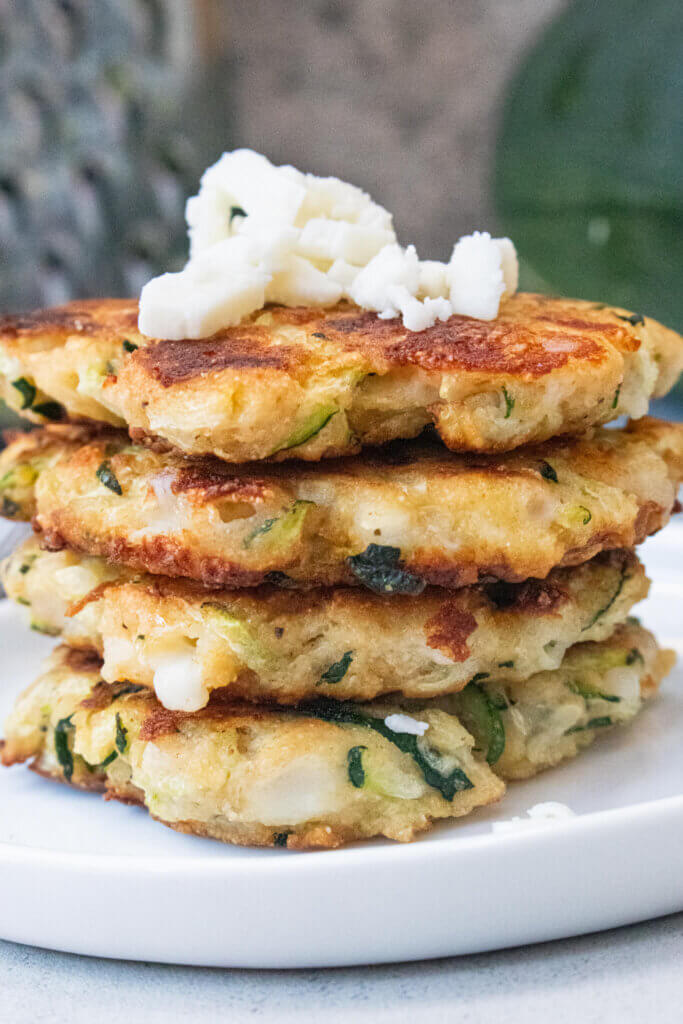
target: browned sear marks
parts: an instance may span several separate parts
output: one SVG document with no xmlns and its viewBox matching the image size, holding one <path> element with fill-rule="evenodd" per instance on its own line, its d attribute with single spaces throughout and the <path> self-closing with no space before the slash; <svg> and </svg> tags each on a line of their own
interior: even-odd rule
<svg viewBox="0 0 683 1024">
<path fill-rule="evenodd" d="M 427 621 L 424 628 L 427 638 L 427 645 L 433 649 L 437 649 L 449 655 L 454 662 L 462 662 L 467 660 L 471 653 L 467 641 L 477 628 L 477 621 L 472 613 L 463 609 L 460 605 L 459 599 L 455 599 L 444 601 L 436 615 Z"/>
</svg>

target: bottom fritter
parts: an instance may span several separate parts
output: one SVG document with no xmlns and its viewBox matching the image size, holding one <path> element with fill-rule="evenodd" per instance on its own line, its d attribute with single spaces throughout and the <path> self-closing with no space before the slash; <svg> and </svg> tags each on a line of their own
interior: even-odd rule
<svg viewBox="0 0 683 1024">
<path fill-rule="evenodd" d="M 297 848 L 334 847 L 353 840 L 381 836 L 407 842 L 438 819 L 462 816 L 501 797 L 505 787 L 502 779 L 525 777 L 575 754 L 596 735 L 633 718 L 671 664 L 672 655 L 659 651 L 652 636 L 635 624 L 621 627 L 610 641 L 573 647 L 558 670 L 538 674 L 525 683 L 496 685 L 492 680 L 474 680 L 458 695 L 431 701 L 351 703 L 323 697 L 287 710 L 222 702 L 220 690 L 202 711 L 192 714 L 164 710 L 150 690 L 127 682 L 102 683 L 98 659 L 84 652 L 60 647 L 49 661 L 44 674 L 20 697 L 7 725 L 1 760 L 7 765 L 30 759 L 39 773 L 122 800 L 146 805 L 154 817 L 175 829 L 239 844 Z"/>
</svg>

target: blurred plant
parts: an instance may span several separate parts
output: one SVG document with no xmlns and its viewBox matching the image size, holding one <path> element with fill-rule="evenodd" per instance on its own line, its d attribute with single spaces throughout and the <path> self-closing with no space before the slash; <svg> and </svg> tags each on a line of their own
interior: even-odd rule
<svg viewBox="0 0 683 1024">
<path fill-rule="evenodd" d="M 669 0 L 577 0 L 551 25 L 524 61 L 509 89 L 498 145 L 495 179 L 495 198 L 504 229 L 515 241 L 523 261 L 523 286 L 611 302 L 652 315 L 683 330 L 683 290 L 680 285 L 683 236 L 683 5 Z"/>
<path fill-rule="evenodd" d="M 215 159 L 232 137 L 228 67 L 219 52 L 221 0 L 20 0 L 0 0 L 0 242 L 4 265 L 0 280 L 0 309 L 13 311 L 63 302 L 75 296 L 135 294 L 150 276 L 183 262 L 186 246 L 183 214 L 185 197 L 194 191 L 203 168 Z"/>
<path fill-rule="evenodd" d="M 182 260 L 185 243 L 183 215 L 185 197 L 195 189 L 199 175 L 231 136 L 224 66 L 213 53 L 209 18 L 218 11 L 217 0 L 54 0 L 0 0 L 0 237 L 5 265 L 0 280 L 0 308 L 15 310 L 64 301 L 73 296 L 135 294 L 148 277 Z"/>
</svg>

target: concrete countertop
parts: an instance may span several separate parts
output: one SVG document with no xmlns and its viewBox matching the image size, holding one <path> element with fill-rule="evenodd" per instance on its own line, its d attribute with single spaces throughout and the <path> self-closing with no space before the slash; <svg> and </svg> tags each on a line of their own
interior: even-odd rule
<svg viewBox="0 0 683 1024">
<path fill-rule="evenodd" d="M 487 954 L 425 962 L 337 970 L 261 971 L 207 969 L 100 960 L 0 942 L 0 1019 L 17 1024 L 40 1024 L 60 1021 L 77 1024 L 111 1018 L 131 1024 L 167 1024 L 180 1020 L 198 1024 L 211 1022 L 276 1021 L 280 1024 L 318 1022 L 441 1024 L 456 1022 L 496 1024 L 514 1020 L 515 1024 L 610 1024 L 656 1020 L 658 1024 L 680 1024 L 683 999 L 683 913 L 658 920 L 589 936 Z"/>
</svg>

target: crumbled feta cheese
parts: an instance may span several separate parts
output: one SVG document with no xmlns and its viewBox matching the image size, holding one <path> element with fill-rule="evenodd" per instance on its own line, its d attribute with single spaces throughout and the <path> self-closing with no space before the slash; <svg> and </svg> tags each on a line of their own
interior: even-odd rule
<svg viewBox="0 0 683 1024">
<path fill-rule="evenodd" d="M 289 166 L 275 167 L 264 156 L 248 150 L 238 150 L 224 155 L 202 175 L 199 193 L 187 201 L 186 212 L 190 241 L 190 258 L 183 271 L 154 278 L 141 290 L 139 328 L 146 335 L 171 339 L 204 337 L 235 324 L 269 302 L 327 308 L 344 298 L 387 319 L 401 317 L 406 330 L 421 331 L 456 313 L 489 320 L 496 316 L 501 298 L 513 294 L 517 287 L 517 257 L 512 241 L 478 233 L 459 240 L 449 263 L 419 260 L 414 246 L 399 246 L 390 214 L 359 188 L 335 178 L 320 178 Z"/>
<path fill-rule="evenodd" d="M 197 711 L 207 704 L 209 694 L 201 675 L 201 667 L 194 656 L 194 648 L 189 645 L 178 645 L 178 649 L 156 657 L 154 671 L 154 687 L 156 695 L 161 704 L 168 709 L 189 712 Z"/>
<path fill-rule="evenodd" d="M 454 310 L 462 314 L 489 321 L 497 316 L 500 301 L 504 294 L 512 294 L 517 285 L 517 262 L 515 257 L 513 262 L 514 249 L 509 239 L 494 239 L 486 232 L 476 232 L 472 235 L 461 238 L 454 247 L 448 270 L 448 277 L 450 284 L 450 300 Z"/>
<path fill-rule="evenodd" d="M 546 826 L 575 816 L 575 812 L 565 804 L 558 802 L 550 801 L 535 805 L 527 810 L 527 818 L 518 817 L 492 823 L 492 832 L 510 832 Z"/>
<path fill-rule="evenodd" d="M 403 714 L 393 714 L 388 716 L 384 719 L 385 725 L 392 731 L 396 733 L 402 733 L 420 736 L 424 735 L 429 728 L 429 724 L 415 719 L 409 715 Z"/>
</svg>

